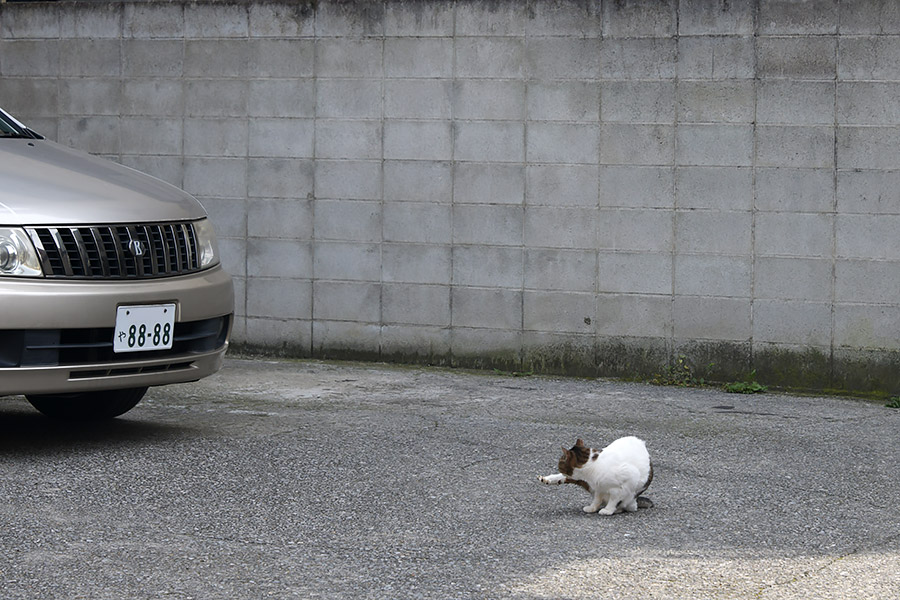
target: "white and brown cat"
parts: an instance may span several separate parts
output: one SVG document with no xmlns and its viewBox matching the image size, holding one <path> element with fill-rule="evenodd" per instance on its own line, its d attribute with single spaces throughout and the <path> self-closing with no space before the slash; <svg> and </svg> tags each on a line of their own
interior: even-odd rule
<svg viewBox="0 0 900 600">
<path fill-rule="evenodd" d="M 568 483 L 578 484 L 593 495 L 593 502 L 583 508 L 584 512 L 608 515 L 623 511 L 634 512 L 639 508 L 651 508 L 654 502 L 640 495 L 649 487 L 653 477 L 653 470 L 645 442 L 634 435 L 617 439 L 600 451 L 586 447 L 580 437 L 571 449 L 563 449 L 563 454 L 559 461 L 557 474 L 539 477 L 540 482 L 548 485 Z"/>
</svg>

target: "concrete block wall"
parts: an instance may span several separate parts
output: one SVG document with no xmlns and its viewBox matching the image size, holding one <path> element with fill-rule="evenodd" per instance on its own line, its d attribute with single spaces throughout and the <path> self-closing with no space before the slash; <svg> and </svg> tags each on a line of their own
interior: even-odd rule
<svg viewBox="0 0 900 600">
<path fill-rule="evenodd" d="M 684 355 L 699 376 L 733 380 L 755 370 L 760 380 L 785 386 L 900 391 L 900 192 L 900 5 L 887 0 L 621 1 L 554 0 L 342 1 L 295 2 L 228 0 L 215 2 L 77 2 L 0 4 L 0 104 L 48 136 L 155 174 L 200 197 L 216 222 L 226 265 L 237 280 L 236 342 L 306 356 L 378 358 L 586 374 L 653 375 Z"/>
</svg>

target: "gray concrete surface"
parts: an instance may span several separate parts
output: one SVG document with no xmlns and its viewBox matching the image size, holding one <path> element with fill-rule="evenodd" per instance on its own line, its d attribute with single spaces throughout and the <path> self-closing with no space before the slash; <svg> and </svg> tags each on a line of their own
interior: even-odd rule
<svg viewBox="0 0 900 600">
<path fill-rule="evenodd" d="M 599 380 L 558 379 L 378 365 L 229 359 L 223 372 L 201 383 L 153 390 L 143 404 L 120 420 L 95 426 L 55 425 L 31 410 L 21 398 L 0 398 L 0 588 L 3 599 L 62 598 L 403 598 L 611 599 L 616 598 L 838 598 L 895 599 L 900 591 L 900 447 L 895 440 L 900 411 L 855 400 L 779 395 L 738 396 L 711 389 L 683 389 Z M 554 470 L 560 446 L 580 436 L 596 446 L 625 433 L 646 438 L 657 472 L 649 493 L 657 507 L 632 514 L 603 517 L 581 513 L 588 495 L 577 486 L 545 487 L 535 479 Z"/>
</svg>

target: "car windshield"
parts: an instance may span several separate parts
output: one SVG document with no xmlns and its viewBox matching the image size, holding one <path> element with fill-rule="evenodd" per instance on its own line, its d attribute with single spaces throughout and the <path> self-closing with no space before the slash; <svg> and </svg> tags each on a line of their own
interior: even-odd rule
<svg viewBox="0 0 900 600">
<path fill-rule="evenodd" d="M 32 137 L 23 129 L 10 117 L 6 114 L 0 111 L 0 137 Z"/>
</svg>

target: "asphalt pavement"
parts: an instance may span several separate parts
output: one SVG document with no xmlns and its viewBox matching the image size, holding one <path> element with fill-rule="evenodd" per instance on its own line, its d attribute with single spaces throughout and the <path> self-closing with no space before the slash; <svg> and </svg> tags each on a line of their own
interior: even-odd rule
<svg viewBox="0 0 900 600">
<path fill-rule="evenodd" d="M 669 599 L 728 598 L 896 599 L 900 594 L 900 410 L 858 400 L 773 394 L 737 395 L 714 389 L 690 389 L 601 380 L 572 379 L 381 365 L 231 358 L 220 373 L 199 383 L 153 389 L 137 408 L 115 421 L 93 425 L 59 424 L 42 417 L 18 397 L 0 399 L 0 599 L 318 598 L 331 599 Z M 608 517 L 581 512 L 589 494 L 577 486 L 542 486 L 536 477 L 554 472 L 561 447 L 580 437 L 597 448 L 624 434 L 645 438 L 654 464 L 654 480 L 647 493 L 656 507 Z"/>
</svg>

